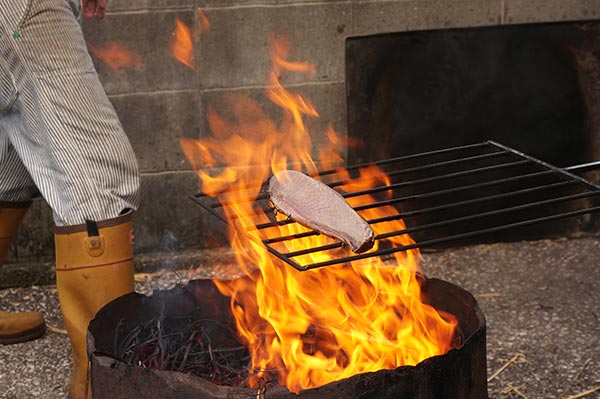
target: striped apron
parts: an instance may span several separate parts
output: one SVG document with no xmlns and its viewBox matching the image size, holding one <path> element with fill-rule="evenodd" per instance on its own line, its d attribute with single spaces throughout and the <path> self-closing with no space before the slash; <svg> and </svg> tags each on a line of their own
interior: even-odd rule
<svg viewBox="0 0 600 399">
<path fill-rule="evenodd" d="M 88 52 L 78 20 L 78 0 L 0 0 L 0 202 L 28 202 L 39 191 L 51 207 L 56 226 L 81 224 L 88 220 L 100 221 L 116 217 L 124 209 L 138 209 L 139 173 L 135 154 L 115 112 L 99 80 Z"/>
</svg>

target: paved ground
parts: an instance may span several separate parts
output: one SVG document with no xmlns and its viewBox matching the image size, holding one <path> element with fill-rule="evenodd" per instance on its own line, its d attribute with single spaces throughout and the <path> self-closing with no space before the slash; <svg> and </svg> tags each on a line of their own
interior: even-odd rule
<svg viewBox="0 0 600 399">
<path fill-rule="evenodd" d="M 444 279 L 464 287 L 476 296 L 487 319 L 489 389 L 491 398 L 600 398 L 600 238 L 583 238 L 483 245 L 424 254 L 422 265 L 427 275 Z M 0 399 L 45 398 L 65 398 L 70 365 L 67 337 L 59 333 L 49 332 L 41 339 L 20 345 L 0 346 Z M 59 329 L 63 328 L 54 286 L 0 290 L 0 309 L 9 310 L 37 309 L 44 312 L 49 324 Z M 168 289 L 178 282 L 186 283 L 185 273 L 159 273 L 154 275 L 138 275 L 137 291 L 148 294 L 154 289 Z"/>
</svg>

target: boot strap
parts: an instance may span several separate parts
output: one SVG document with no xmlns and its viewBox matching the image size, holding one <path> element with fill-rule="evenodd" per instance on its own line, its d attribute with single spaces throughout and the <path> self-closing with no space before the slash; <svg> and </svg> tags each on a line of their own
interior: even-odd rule
<svg viewBox="0 0 600 399">
<path fill-rule="evenodd" d="M 90 220 L 86 220 L 86 225 L 88 237 L 84 239 L 84 245 L 87 253 L 92 257 L 97 257 L 101 256 L 104 252 L 105 246 L 105 242 L 104 237 L 99 234 L 98 226 L 96 222 Z"/>
</svg>

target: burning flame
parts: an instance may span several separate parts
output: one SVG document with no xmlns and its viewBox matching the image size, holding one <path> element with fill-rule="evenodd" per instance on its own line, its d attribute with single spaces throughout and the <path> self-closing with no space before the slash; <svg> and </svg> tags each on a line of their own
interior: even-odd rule
<svg viewBox="0 0 600 399">
<path fill-rule="evenodd" d="M 140 56 L 135 52 L 127 49 L 121 41 L 113 41 L 99 47 L 88 44 L 88 47 L 92 55 L 99 59 L 108 65 L 111 70 L 118 74 L 124 69 L 130 69 L 143 70 L 144 65 Z"/>
<path fill-rule="evenodd" d="M 173 56 L 179 61 L 188 67 L 192 69 L 194 68 L 193 41 L 193 37 L 190 28 L 178 18 L 176 20 L 176 26 L 174 36 L 171 42 L 171 51 Z"/>
<path fill-rule="evenodd" d="M 200 9 L 198 9 L 196 14 L 197 26 L 195 34 L 193 34 L 191 29 L 182 21 L 178 17 L 176 20 L 176 25 L 174 35 L 170 47 L 171 53 L 173 57 L 191 69 L 194 69 L 194 37 L 198 38 L 212 27 L 205 13 Z"/>
<path fill-rule="evenodd" d="M 202 9 L 198 8 L 197 11 L 196 16 L 197 24 L 196 37 L 199 37 L 204 33 L 211 29 L 211 25 L 206 15 Z"/>
<path fill-rule="evenodd" d="M 415 364 L 429 357 L 446 353 L 452 346 L 457 323 L 453 316 L 438 311 L 422 302 L 419 279 L 418 250 L 399 252 L 393 265 L 376 257 L 354 262 L 349 266 L 332 266 L 300 272 L 278 261 L 244 232 L 259 235 L 254 226 L 269 219 L 265 214 L 252 209 L 252 200 L 259 196 L 260 184 L 273 173 L 291 168 L 311 174 L 322 168 L 338 167 L 342 164 L 343 139 L 330 127 L 323 135 L 319 149 L 315 151 L 312 141 L 317 135 L 308 131 L 305 121 L 319 116 L 313 105 L 301 96 L 286 90 L 280 82 L 280 77 L 288 71 L 314 74 L 314 65 L 288 61 L 289 42 L 271 38 L 272 69 L 266 96 L 283 110 L 279 124 L 269 118 L 255 100 L 244 97 L 229 97 L 231 119 L 209 109 L 208 117 L 212 135 L 200 140 L 182 139 L 182 148 L 201 180 L 204 192 L 212 196 L 232 186 L 247 185 L 252 189 L 229 191 L 227 198 L 238 205 L 225 208 L 226 215 L 238 229 L 230 229 L 230 239 L 238 262 L 249 278 L 215 282 L 221 292 L 231 297 L 231 306 L 239 332 L 247 342 L 252 358 L 251 371 L 254 376 L 250 386 L 257 386 L 260 379 L 278 378 L 278 383 L 293 392 L 322 385 L 357 374 Z M 354 191 L 388 183 L 388 177 L 376 167 L 362 169 L 359 177 L 340 189 Z M 319 235 L 284 243 L 289 251 L 330 243 L 333 239 Z M 403 221 L 389 221 L 372 225 L 375 233 L 405 228 Z M 361 216 L 368 220 L 396 213 L 393 208 L 360 211 Z M 294 234 L 307 229 L 294 223 L 278 227 L 280 235 Z M 368 195 L 349 199 L 352 206 L 374 202 Z M 326 260 L 321 252 L 320 258 L 298 259 L 299 263 L 312 263 Z M 407 235 L 395 238 L 397 244 L 409 244 L 414 242 Z M 339 167 L 336 177 L 349 178 L 347 170 Z M 391 228 L 383 223 L 394 223 Z"/>
</svg>

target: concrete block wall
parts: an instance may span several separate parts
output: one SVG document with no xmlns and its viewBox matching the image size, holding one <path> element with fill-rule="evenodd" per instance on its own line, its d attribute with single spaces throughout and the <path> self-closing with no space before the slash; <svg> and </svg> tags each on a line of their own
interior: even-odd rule
<svg viewBox="0 0 600 399">
<path fill-rule="evenodd" d="M 222 0 L 111 0 L 105 21 L 84 21 L 84 31 L 89 44 L 99 46 L 118 39 L 129 49 L 139 53 L 144 63 L 143 70 L 126 70 L 116 73 L 99 60 L 95 60 L 98 72 L 132 142 L 142 170 L 142 207 L 136 215 L 136 251 L 137 255 L 170 254 L 190 250 L 202 250 L 225 244 L 223 226 L 188 197 L 199 190 L 199 184 L 179 146 L 180 137 L 200 137 L 207 132 L 205 110 L 208 105 L 221 110 L 223 94 L 245 93 L 261 100 L 269 65 L 268 38 L 271 33 L 288 36 L 292 44 L 292 59 L 311 61 L 317 66 L 317 73 L 311 82 L 294 78 L 283 81 L 309 96 L 325 121 L 331 121 L 338 132 L 346 133 L 346 119 L 344 71 L 345 41 L 347 37 L 413 30 L 482 26 L 516 23 L 600 19 L 600 1 L 596 0 Z M 44 201 L 36 201 L 17 237 L 8 260 L 14 264 L 49 261 L 53 259 L 52 216 Z M 202 10 L 211 24 L 211 29 L 200 37 L 195 45 L 196 68 L 191 70 L 169 56 L 168 49 L 177 17 L 189 25 L 196 24 L 197 9 Z"/>
</svg>

